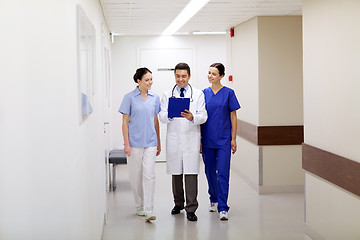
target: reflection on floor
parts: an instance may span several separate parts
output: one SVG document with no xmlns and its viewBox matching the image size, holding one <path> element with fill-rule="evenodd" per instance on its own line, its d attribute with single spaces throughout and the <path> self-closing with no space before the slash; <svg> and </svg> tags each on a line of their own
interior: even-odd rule
<svg viewBox="0 0 360 240">
<path fill-rule="evenodd" d="M 155 215 L 157 219 L 151 223 L 145 222 L 144 217 L 140 217 L 135 214 L 134 203 L 128 179 L 128 172 L 127 165 L 117 165 L 116 191 L 108 193 L 108 209 L 107 224 L 104 229 L 103 240 L 113 240 L 117 239 L 130 240 L 152 239 L 167 240 L 171 239 L 178 240 L 225 240 L 229 239 L 244 240 L 300 240 L 309 239 L 304 233 L 304 194 L 299 193 L 293 194 L 281 194 L 259 195 L 242 180 L 235 172 L 231 172 L 229 203 L 230 208 L 228 221 L 220 221 L 217 213 L 208 212 L 209 203 L 207 191 L 207 184 L 202 165 L 199 177 L 199 193 L 198 197 L 199 207 L 196 213 L 198 217 L 198 222 L 189 222 L 184 211 L 177 215 L 170 215 L 173 204 L 171 189 L 171 176 L 166 174 L 166 163 L 156 163 Z"/>
</svg>

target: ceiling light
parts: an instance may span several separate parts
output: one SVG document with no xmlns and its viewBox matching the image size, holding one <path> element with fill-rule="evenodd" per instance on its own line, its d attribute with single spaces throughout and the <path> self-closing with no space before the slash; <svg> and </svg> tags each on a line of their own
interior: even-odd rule
<svg viewBox="0 0 360 240">
<path fill-rule="evenodd" d="M 194 35 L 222 35 L 226 34 L 226 31 L 222 31 L 218 32 L 193 32 Z"/>
<path fill-rule="evenodd" d="M 191 32 L 177 32 L 175 33 L 173 34 L 175 35 L 191 35 Z"/>
<path fill-rule="evenodd" d="M 190 19 L 204 6 L 208 3 L 209 0 L 191 0 L 186 6 L 180 13 L 173 21 L 163 32 L 161 35 L 171 35 L 173 34 L 179 29 Z"/>
</svg>

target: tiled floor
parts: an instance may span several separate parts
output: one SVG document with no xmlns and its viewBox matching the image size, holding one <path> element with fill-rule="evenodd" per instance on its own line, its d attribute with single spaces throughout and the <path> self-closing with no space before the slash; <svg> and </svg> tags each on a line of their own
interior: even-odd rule
<svg viewBox="0 0 360 240">
<path fill-rule="evenodd" d="M 155 212 L 157 219 L 151 223 L 145 222 L 144 218 L 136 215 L 131 191 L 128 179 L 128 172 L 127 165 L 121 165 L 117 166 L 116 192 L 108 192 L 108 209 L 107 224 L 104 229 L 103 240 L 113 240 L 117 239 L 128 240 L 154 239 L 165 240 L 171 239 L 182 240 L 188 239 L 193 240 L 225 240 L 229 239 L 244 240 L 300 240 L 309 239 L 304 233 L 304 194 L 283 194 L 259 195 L 242 180 L 235 172 L 231 172 L 229 203 L 230 208 L 228 221 L 220 221 L 217 213 L 208 212 L 207 184 L 202 165 L 199 177 L 199 193 L 198 197 L 199 207 L 196 213 L 198 217 L 198 222 L 189 222 L 184 211 L 178 215 L 170 215 L 173 204 L 171 189 L 171 176 L 166 174 L 166 163 L 156 163 L 156 169 Z"/>
</svg>

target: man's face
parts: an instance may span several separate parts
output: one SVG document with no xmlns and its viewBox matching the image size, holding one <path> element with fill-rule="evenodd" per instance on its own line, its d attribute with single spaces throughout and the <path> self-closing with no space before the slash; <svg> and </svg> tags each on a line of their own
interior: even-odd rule
<svg viewBox="0 0 360 240">
<path fill-rule="evenodd" d="M 177 69 L 176 68 L 175 74 L 175 78 L 177 86 L 181 88 L 185 88 L 188 84 L 189 78 L 190 80 L 191 75 L 188 74 L 187 70 Z"/>
</svg>

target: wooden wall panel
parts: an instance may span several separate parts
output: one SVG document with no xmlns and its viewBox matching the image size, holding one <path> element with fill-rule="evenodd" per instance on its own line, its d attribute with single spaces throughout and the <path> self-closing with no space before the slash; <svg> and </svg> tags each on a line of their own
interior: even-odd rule
<svg viewBox="0 0 360 240">
<path fill-rule="evenodd" d="M 244 121 L 238 119 L 237 124 L 237 135 L 251 142 L 252 143 L 257 145 L 258 140 L 257 139 L 257 126 Z"/>
<path fill-rule="evenodd" d="M 346 190 L 360 197 L 360 163 L 314 147 L 303 143 L 302 148 L 302 163 L 303 169 L 316 175 Z"/>
<path fill-rule="evenodd" d="M 337 155 L 314 147 L 303 143 L 304 139 L 304 130 L 303 126 L 257 126 L 238 119 L 238 130 L 237 135 L 259 146 L 268 145 L 302 145 L 302 163 L 303 169 L 324 179 L 360 197 L 360 163 Z"/>
<path fill-rule="evenodd" d="M 303 126 L 259 126 L 258 129 L 258 145 L 300 145 L 304 142 Z"/>
<path fill-rule="evenodd" d="M 238 124 L 237 135 L 257 145 L 263 146 L 264 145 L 302 145 L 304 138 L 304 131 L 303 126 L 257 126 L 238 119 Z"/>
</svg>

